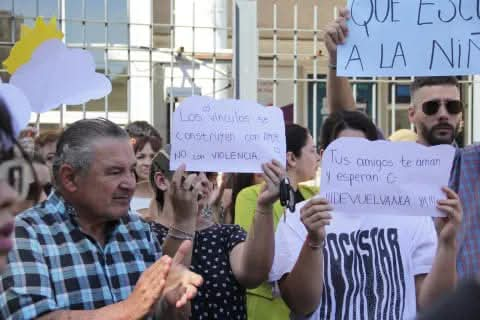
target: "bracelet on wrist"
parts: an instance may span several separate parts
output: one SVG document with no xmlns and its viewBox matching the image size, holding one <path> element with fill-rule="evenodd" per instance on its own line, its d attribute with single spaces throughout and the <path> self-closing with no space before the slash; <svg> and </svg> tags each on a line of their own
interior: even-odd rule
<svg viewBox="0 0 480 320">
<path fill-rule="evenodd" d="M 273 208 L 263 209 L 265 208 L 259 209 L 257 206 L 256 211 L 257 213 L 263 215 L 267 215 L 272 214 L 273 210 Z"/>
<path fill-rule="evenodd" d="M 195 233 L 191 233 L 183 230 L 177 227 L 172 224 L 169 228 L 167 236 L 169 236 L 175 239 L 180 240 L 192 240 L 193 242 L 195 235 Z"/>
<path fill-rule="evenodd" d="M 309 234 L 307 237 L 305 241 L 308 247 L 312 248 L 313 250 L 317 250 L 323 248 L 324 246 L 325 241 L 321 241 L 320 243 L 312 241 Z"/>
<path fill-rule="evenodd" d="M 328 68 L 332 70 L 336 70 L 337 69 L 337 65 L 332 63 L 329 63 L 328 66 Z"/>
</svg>

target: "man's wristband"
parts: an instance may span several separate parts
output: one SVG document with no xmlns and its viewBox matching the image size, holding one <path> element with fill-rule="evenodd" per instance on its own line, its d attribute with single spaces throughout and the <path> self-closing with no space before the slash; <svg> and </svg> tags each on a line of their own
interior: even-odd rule
<svg viewBox="0 0 480 320">
<path fill-rule="evenodd" d="M 328 68 L 332 70 L 336 70 L 337 69 L 337 65 L 335 64 L 329 63 L 328 66 Z"/>
</svg>

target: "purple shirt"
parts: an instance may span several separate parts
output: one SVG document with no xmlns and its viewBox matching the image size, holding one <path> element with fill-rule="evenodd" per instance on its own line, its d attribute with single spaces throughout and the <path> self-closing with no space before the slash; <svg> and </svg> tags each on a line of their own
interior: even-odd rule
<svg viewBox="0 0 480 320">
<path fill-rule="evenodd" d="M 458 149 L 455 158 L 452 170 L 450 185 L 458 194 L 461 200 L 463 207 L 463 219 L 461 228 L 458 237 L 459 251 L 457 259 L 457 270 L 460 278 L 471 277 L 480 274 L 480 144 L 468 146 L 463 149 Z"/>
</svg>

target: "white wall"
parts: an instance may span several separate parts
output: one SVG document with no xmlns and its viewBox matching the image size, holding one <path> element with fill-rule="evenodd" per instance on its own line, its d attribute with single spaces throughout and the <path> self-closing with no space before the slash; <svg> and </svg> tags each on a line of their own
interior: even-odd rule
<svg viewBox="0 0 480 320">
<path fill-rule="evenodd" d="M 135 55 L 135 60 L 130 61 L 130 71 L 131 75 L 129 83 L 129 93 L 128 97 L 130 106 L 129 115 L 130 121 L 140 120 L 153 121 L 152 102 L 152 94 L 150 77 L 151 73 L 149 61 L 149 53 L 146 51 Z M 129 2 L 129 13 L 131 26 L 130 27 L 130 42 L 131 46 L 142 47 L 152 47 L 151 34 L 149 24 L 152 24 L 152 9 L 151 0 L 136 0 Z M 137 23 L 146 25 L 134 25 Z"/>
</svg>

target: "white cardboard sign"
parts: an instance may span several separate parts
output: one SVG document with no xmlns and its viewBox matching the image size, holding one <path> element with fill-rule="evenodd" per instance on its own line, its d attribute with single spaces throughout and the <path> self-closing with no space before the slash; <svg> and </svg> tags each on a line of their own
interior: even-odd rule
<svg viewBox="0 0 480 320">
<path fill-rule="evenodd" d="M 171 134 L 171 142 L 170 169 L 174 170 L 185 162 L 187 171 L 240 172 L 263 172 L 260 165 L 275 159 L 284 165 L 286 152 L 285 129 L 283 114 L 278 107 L 265 107 L 254 102 L 235 100 L 215 100 L 208 97 L 194 96 L 184 100 L 175 111 L 173 117 L 173 128 Z"/>
<path fill-rule="evenodd" d="M 449 145 L 443 145 L 428 147 L 412 142 L 369 141 L 361 138 L 340 138 L 331 143 L 323 153 L 320 195 L 329 200 L 335 212 L 351 214 L 382 214 L 444 216 L 436 207 L 437 200 L 447 198 L 440 188 L 448 185 L 450 174 L 455 153 L 455 149 Z"/>
<path fill-rule="evenodd" d="M 346 43 L 338 47 L 337 66 L 338 75 L 345 76 L 422 76 L 467 75 L 480 73 L 480 2 L 471 0 L 466 1 L 438 0 L 348 0 L 348 7 L 352 15 L 348 22 L 349 32 Z"/>
</svg>

